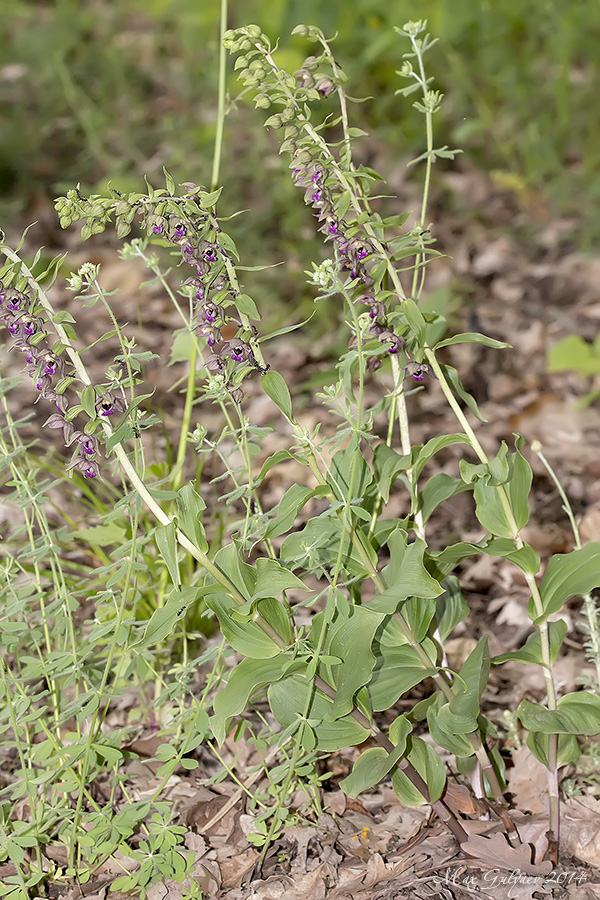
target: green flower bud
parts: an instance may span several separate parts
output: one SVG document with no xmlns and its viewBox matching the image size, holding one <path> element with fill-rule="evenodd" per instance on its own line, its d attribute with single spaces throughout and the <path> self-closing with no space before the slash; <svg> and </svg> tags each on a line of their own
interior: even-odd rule
<svg viewBox="0 0 600 900">
<path fill-rule="evenodd" d="M 282 117 L 278 114 L 269 117 L 264 123 L 265 127 L 270 127 L 276 129 L 281 128 L 283 124 Z"/>
</svg>

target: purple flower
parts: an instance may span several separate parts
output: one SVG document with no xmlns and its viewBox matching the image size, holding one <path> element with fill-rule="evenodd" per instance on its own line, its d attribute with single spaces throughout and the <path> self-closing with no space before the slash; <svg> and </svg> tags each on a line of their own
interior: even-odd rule
<svg viewBox="0 0 600 900">
<path fill-rule="evenodd" d="M 76 467 L 86 478 L 96 478 L 99 474 L 99 468 L 96 462 L 81 458 L 76 463 Z"/>
<path fill-rule="evenodd" d="M 98 442 L 96 438 L 87 436 L 84 435 L 80 441 L 80 445 L 84 455 L 87 456 L 93 456 L 97 452 L 98 448 Z"/>
<path fill-rule="evenodd" d="M 181 238 L 186 236 L 187 232 L 186 226 L 182 223 L 179 223 L 175 226 L 174 233 L 175 238 Z M 190 250 L 191 253 L 191 247 Z"/>
<path fill-rule="evenodd" d="M 158 235 L 162 234 L 163 230 L 163 226 L 159 224 L 154 224 L 153 227 L 153 234 Z"/>
<path fill-rule="evenodd" d="M 44 424 L 45 425 L 52 429 L 62 428 L 65 442 L 67 446 L 71 443 L 75 429 L 73 423 L 65 420 L 63 413 L 60 410 L 59 413 L 52 414 Z"/>
<path fill-rule="evenodd" d="M 388 329 L 385 329 L 380 332 L 379 337 L 380 342 L 384 344 L 388 344 L 387 352 L 391 354 L 395 354 L 405 347 L 405 343 L 404 339 L 396 335 Z M 375 330 L 373 326 L 371 330 Z"/>
<path fill-rule="evenodd" d="M 405 367 L 405 373 L 415 381 L 421 382 L 424 380 L 424 376 L 430 374 L 429 366 L 427 364 L 414 362 L 410 362 Z"/>
<path fill-rule="evenodd" d="M 214 247 L 209 247 L 204 250 L 204 257 L 207 262 L 216 262 L 218 258 Z"/>
<path fill-rule="evenodd" d="M 112 394 L 106 394 L 98 400 L 96 404 L 96 409 L 100 417 L 107 417 L 112 416 L 115 412 L 124 410 L 124 405 L 123 401 Z"/>
<path fill-rule="evenodd" d="M 54 353 L 48 352 L 50 353 L 45 354 L 44 359 L 45 364 L 44 369 L 44 374 L 49 375 L 54 375 L 58 370 L 62 368 L 62 362 Z"/>
<path fill-rule="evenodd" d="M 317 91 L 324 97 L 328 96 L 328 95 L 334 91 L 336 86 L 332 79 L 327 76 L 323 76 L 317 81 L 316 86 Z"/>
<path fill-rule="evenodd" d="M 204 306 L 204 317 L 206 322 L 213 324 L 219 316 L 221 311 L 217 305 L 209 303 Z"/>
<path fill-rule="evenodd" d="M 26 297 L 24 294 L 15 291 L 11 296 L 7 305 L 7 308 L 11 310 L 16 311 L 20 310 L 24 305 L 26 301 Z"/>
</svg>

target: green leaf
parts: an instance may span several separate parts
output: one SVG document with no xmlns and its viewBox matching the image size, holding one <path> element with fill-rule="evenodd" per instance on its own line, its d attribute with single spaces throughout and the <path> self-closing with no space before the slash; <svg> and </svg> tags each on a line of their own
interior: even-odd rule
<svg viewBox="0 0 600 900">
<path fill-rule="evenodd" d="M 390 777 L 392 785 L 397 797 L 404 805 L 417 807 L 425 804 L 427 801 L 416 787 L 412 783 L 399 767 L 392 771 Z"/>
<path fill-rule="evenodd" d="M 171 346 L 170 356 L 168 364 L 170 366 L 180 362 L 186 362 L 191 359 L 196 341 L 194 335 L 186 328 L 177 330 L 174 334 L 174 339 Z"/>
<path fill-rule="evenodd" d="M 141 639 L 133 645 L 139 650 L 145 647 L 158 645 L 173 631 L 175 623 L 182 620 L 188 607 L 201 596 L 201 591 L 199 587 L 185 585 L 171 591 L 164 606 L 157 608 L 153 613 L 147 624 Z"/>
<path fill-rule="evenodd" d="M 76 319 L 66 310 L 62 310 L 55 313 L 52 317 L 52 322 L 58 325 L 66 323 L 76 323 Z"/>
<path fill-rule="evenodd" d="M 371 647 L 376 630 L 383 620 L 384 615 L 375 613 L 366 606 L 354 606 L 350 618 L 329 624 L 327 653 L 342 660 L 341 665 L 335 667 L 333 671 L 337 693 L 330 713 L 331 719 L 337 719 L 351 711 L 354 705 L 353 698 L 359 688 L 367 684 L 375 665 L 376 659 Z"/>
<path fill-rule="evenodd" d="M 437 629 L 442 641 L 446 640 L 458 624 L 469 616 L 470 609 L 464 598 L 458 579 L 454 576 L 450 576 L 442 582 L 444 593 L 436 599 L 436 613 Z"/>
<path fill-rule="evenodd" d="M 433 457 L 438 452 L 446 447 L 460 443 L 465 444 L 470 444 L 466 435 L 461 433 L 451 434 L 443 435 L 430 439 L 423 447 L 419 449 L 414 465 L 413 474 L 416 479 L 419 478 L 425 466 Z"/>
<path fill-rule="evenodd" d="M 399 310 L 405 319 L 417 343 L 419 350 L 423 347 L 425 339 L 426 322 L 421 312 L 413 299 L 407 298 L 400 305 Z"/>
<path fill-rule="evenodd" d="M 560 341 L 549 349 L 547 355 L 549 372 L 558 372 L 572 370 L 586 376 L 598 374 L 600 370 L 600 357 L 595 351 L 595 347 L 586 342 L 579 335 L 570 335 Z"/>
<path fill-rule="evenodd" d="M 276 560 L 263 557 L 257 560 L 257 573 L 256 584 L 252 599 L 271 597 L 279 597 L 284 590 L 293 589 L 305 591 L 309 590 L 300 579 L 282 565 Z"/>
<path fill-rule="evenodd" d="M 430 802 L 435 802 L 442 796 L 446 783 L 446 769 L 438 754 L 434 748 L 419 737 L 411 736 L 408 743 L 409 747 L 407 757 L 409 761 L 417 771 L 427 786 Z"/>
<path fill-rule="evenodd" d="M 439 714 L 447 705 L 445 698 L 439 693 L 434 700 L 427 708 L 427 720 L 430 734 L 437 745 L 448 751 L 458 758 L 467 758 L 471 756 L 475 753 L 475 749 L 469 739 L 461 733 L 451 733 L 447 730 L 445 722 L 441 722 Z"/>
<path fill-rule="evenodd" d="M 386 710 L 393 706 L 404 693 L 438 671 L 437 667 L 428 668 L 413 647 L 408 644 L 402 644 L 398 646 L 389 646 L 382 643 L 379 647 L 379 652 L 375 671 L 368 685 L 368 690 L 373 710 L 378 711 Z M 431 644 L 431 650 L 434 650 L 432 642 L 424 642 L 425 647 Z"/>
<path fill-rule="evenodd" d="M 250 600 L 255 588 L 257 570 L 243 561 L 243 550 L 237 541 L 233 540 L 218 551 L 215 555 L 214 562 L 219 568 L 233 583 L 246 600 Z"/>
<path fill-rule="evenodd" d="M 232 613 L 237 610 L 237 605 L 228 594 L 215 593 L 206 596 L 206 604 L 217 616 L 223 636 L 228 640 L 232 647 L 244 656 L 257 659 L 266 659 L 274 657 L 281 652 L 280 647 L 271 638 L 266 635 L 254 621 L 239 622 L 232 617 Z M 264 603 L 269 601 L 258 601 Z"/>
<path fill-rule="evenodd" d="M 421 643 L 428 632 L 436 611 L 436 603 L 435 598 L 409 597 L 402 606 L 401 613 L 404 620 L 409 626 L 412 638 L 416 642 Z"/>
<path fill-rule="evenodd" d="M 207 553 L 208 547 L 204 530 L 201 520 L 202 514 L 206 507 L 204 500 L 195 490 L 191 484 L 187 484 L 177 492 L 177 516 L 179 528 L 202 552 Z"/>
<path fill-rule="evenodd" d="M 235 296 L 235 305 L 238 311 L 249 318 L 255 320 L 260 320 L 261 316 L 253 299 L 248 294 L 240 294 Z"/>
<path fill-rule="evenodd" d="M 260 376 L 261 385 L 266 394 L 271 398 L 276 405 L 291 422 L 295 421 L 293 417 L 292 410 L 291 396 L 287 385 L 281 374 L 273 370 L 271 370 Z"/>
<path fill-rule="evenodd" d="M 378 488 L 385 502 L 388 503 L 390 490 L 392 485 L 395 481 L 399 474 L 409 469 L 412 463 L 412 459 L 410 454 L 402 456 L 398 452 L 387 446 L 384 441 L 376 446 L 373 455 L 373 469 Z"/>
<path fill-rule="evenodd" d="M 125 539 L 126 533 L 122 527 L 113 522 L 109 524 L 96 526 L 90 528 L 77 530 L 71 533 L 72 537 L 97 546 L 105 546 L 122 543 Z"/>
<path fill-rule="evenodd" d="M 293 484 L 286 492 L 279 503 L 276 516 L 270 521 L 265 532 L 265 538 L 272 538 L 282 535 L 290 530 L 299 512 L 311 498 L 315 496 L 315 490 L 300 484 Z"/>
<path fill-rule="evenodd" d="M 369 735 L 369 731 L 348 715 L 334 721 L 327 721 L 333 702 L 319 692 L 313 690 L 312 686 L 301 674 L 294 674 L 272 684 L 268 692 L 269 701 L 273 714 L 279 723 L 285 728 L 297 722 L 304 716 L 310 693 L 309 715 L 316 739 L 318 751 L 331 752 L 362 743 Z"/>
<path fill-rule="evenodd" d="M 96 418 L 97 414 L 96 409 L 96 391 L 92 385 L 88 385 L 82 390 L 80 399 L 81 405 L 86 413 L 91 418 Z"/>
<path fill-rule="evenodd" d="M 463 665 L 460 672 L 460 679 L 456 679 L 454 685 L 455 698 L 438 710 L 438 723 L 441 729 L 451 734 L 469 734 L 477 729 L 478 719 L 480 712 L 479 700 L 487 683 L 490 667 L 490 659 L 486 635 L 479 640 L 476 646 Z M 462 684 L 466 684 L 466 691 Z"/>
<path fill-rule="evenodd" d="M 460 479 L 441 472 L 431 477 L 419 492 L 419 499 L 420 507 L 424 523 L 428 521 L 432 514 L 440 504 L 458 494 L 470 489 L 470 486 L 466 484 Z"/>
<path fill-rule="evenodd" d="M 222 231 L 217 234 L 217 242 L 225 251 L 239 261 L 239 255 L 235 244 L 231 236 Z"/>
<path fill-rule="evenodd" d="M 489 347 L 497 349 L 502 349 L 512 347 L 509 343 L 493 339 L 479 333 L 462 333 L 441 341 L 433 348 L 434 352 L 445 346 L 462 343 L 477 343 Z"/>
<path fill-rule="evenodd" d="M 155 529 L 155 540 L 160 554 L 167 566 L 172 581 L 175 586 L 179 586 L 181 582 L 177 552 L 178 546 L 175 526 L 172 522 L 167 525 L 158 525 Z"/>
<path fill-rule="evenodd" d="M 471 411 L 480 421 L 485 422 L 485 418 L 481 414 L 477 404 L 473 396 L 465 390 L 459 378 L 457 370 L 453 367 L 448 365 L 441 365 L 442 372 L 456 394 L 461 398 Z"/>
<path fill-rule="evenodd" d="M 527 639 L 523 647 L 515 651 L 499 655 L 492 659 L 492 664 L 497 665 L 510 660 L 515 660 L 525 663 L 544 665 L 542 652 L 540 631 L 536 630 Z M 567 623 L 563 620 L 548 622 L 548 630 L 550 649 L 550 659 L 552 665 L 555 661 L 568 629 Z"/>
<path fill-rule="evenodd" d="M 320 516 L 310 519 L 305 528 L 286 537 L 279 552 L 283 563 L 306 566 L 316 573 L 323 567 L 335 565 L 340 554 L 340 542 L 343 532 L 340 522 L 328 511 Z M 371 568 L 364 562 L 346 531 L 341 552 L 342 570 L 350 575 L 364 577 L 370 574 Z M 373 568 L 377 566 L 377 554 L 359 526 L 354 530 L 359 537 L 369 558 L 369 563 Z"/>
<path fill-rule="evenodd" d="M 354 433 L 347 446 L 334 454 L 327 474 L 327 481 L 331 486 L 338 501 L 352 500 L 363 497 L 364 493 L 372 478 L 370 470 L 364 458 L 360 445 L 360 438 Z"/>
<path fill-rule="evenodd" d="M 584 547 L 567 554 L 557 554 L 553 556 L 548 565 L 540 586 L 540 593 L 544 613 L 539 619 L 532 599 L 529 604 L 529 614 L 536 624 L 558 611 L 569 598 L 586 594 L 600 585 L 600 544 L 591 542 Z"/>
<path fill-rule="evenodd" d="M 114 430 L 106 442 L 105 447 L 105 452 L 108 453 L 118 444 L 130 439 L 134 436 L 134 432 L 133 427 L 130 421 L 126 420 Z"/>
<path fill-rule="evenodd" d="M 547 734 L 558 734 L 563 733 L 579 736 L 583 735 L 588 736 L 600 734 L 600 697 L 585 691 L 567 694 L 559 699 L 556 710 L 550 710 L 543 706 L 526 700 L 521 701 L 517 710 L 517 714 L 523 725 L 531 731 Z"/>
<path fill-rule="evenodd" d="M 581 753 L 577 739 L 574 735 L 566 734 L 559 734 L 557 744 L 557 762 L 558 766 L 562 766 L 576 762 Z M 544 765 L 548 768 L 549 760 L 549 736 L 540 732 L 530 732 L 527 737 L 526 743 L 534 756 Z"/>
<path fill-rule="evenodd" d="M 396 729 L 398 733 L 394 750 L 389 753 L 382 747 L 375 747 L 367 749 L 356 761 L 351 774 L 342 780 L 339 785 L 348 797 L 356 798 L 360 793 L 370 789 L 380 782 L 402 757 L 406 747 L 406 739 L 412 728 L 411 724 L 403 715 L 395 719 L 395 725 L 400 721 L 400 728 Z"/>
<path fill-rule="evenodd" d="M 256 691 L 269 685 L 281 678 L 289 661 L 283 653 L 271 659 L 254 659 L 246 658 L 233 668 L 225 686 L 218 691 L 213 704 L 214 714 L 211 720 L 211 727 L 214 735 L 219 745 L 223 743 L 232 718 L 242 713 L 245 709 L 251 697 Z"/>
<path fill-rule="evenodd" d="M 503 538 L 515 538 L 515 526 L 517 533 L 526 525 L 529 517 L 528 497 L 532 479 L 531 468 L 519 451 L 523 441 L 517 435 L 515 452 L 507 455 L 507 448 L 504 441 L 497 456 L 487 464 L 474 465 L 461 460 L 460 467 L 462 479 L 473 486 L 477 517 L 483 526 L 494 535 Z"/>
<path fill-rule="evenodd" d="M 375 611 L 391 614 L 397 611 L 399 605 L 410 596 L 426 599 L 435 598 L 442 593 L 442 587 L 428 572 L 424 565 L 423 558 L 426 547 L 425 543 L 419 539 L 406 547 L 407 533 L 399 529 L 391 534 L 388 543 L 391 558 L 389 565 L 384 569 L 382 575 L 387 586 L 385 591 L 378 593 L 369 604 L 369 608 Z"/>
</svg>

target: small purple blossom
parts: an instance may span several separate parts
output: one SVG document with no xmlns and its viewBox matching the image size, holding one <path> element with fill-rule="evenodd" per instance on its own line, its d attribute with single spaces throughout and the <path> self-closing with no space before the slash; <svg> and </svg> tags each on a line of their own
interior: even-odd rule
<svg viewBox="0 0 600 900">
<path fill-rule="evenodd" d="M 405 367 L 405 371 L 408 376 L 412 378 L 412 380 L 419 382 L 423 381 L 425 376 L 430 374 L 429 366 L 427 364 L 414 362 L 410 362 Z"/>
<path fill-rule="evenodd" d="M 182 223 L 178 223 L 174 229 L 174 238 L 181 238 L 186 236 L 187 232 L 186 226 Z M 191 247 L 190 250 L 191 252 Z"/>
<path fill-rule="evenodd" d="M 327 76 L 323 76 L 317 81 L 316 86 L 317 91 L 324 97 L 328 96 L 328 95 L 334 91 L 336 86 L 332 79 Z"/>
<path fill-rule="evenodd" d="M 47 353 L 44 357 L 44 368 L 43 373 L 47 375 L 52 375 L 56 374 L 61 367 L 61 360 L 57 356 L 52 353 Z"/>
<path fill-rule="evenodd" d="M 205 321 L 212 324 L 216 321 L 220 314 L 220 308 L 216 305 L 211 303 L 207 303 L 204 307 L 204 315 Z"/>
<path fill-rule="evenodd" d="M 379 335 L 380 343 L 390 345 L 386 348 L 388 353 L 392 354 L 396 354 L 405 347 L 405 343 L 404 339 L 396 335 L 388 329 L 383 329 Z"/>
<path fill-rule="evenodd" d="M 82 458 L 78 458 L 74 463 L 75 467 L 82 474 L 87 478 L 96 478 L 99 474 L 99 466 L 95 461 Z"/>
<path fill-rule="evenodd" d="M 163 226 L 160 224 L 154 224 L 152 230 L 155 235 L 159 235 L 163 233 Z"/>
<path fill-rule="evenodd" d="M 98 443 L 95 437 L 83 434 L 78 438 L 81 451 L 85 457 L 90 457 L 96 454 L 98 450 Z"/>
<path fill-rule="evenodd" d="M 104 417 L 109 417 L 115 414 L 115 412 L 120 412 L 124 410 L 124 405 L 123 401 L 111 394 L 107 394 L 97 400 L 96 407 L 99 416 Z"/>
<path fill-rule="evenodd" d="M 204 251 L 204 258 L 206 262 L 216 262 L 218 258 L 214 247 L 208 246 Z"/>
</svg>

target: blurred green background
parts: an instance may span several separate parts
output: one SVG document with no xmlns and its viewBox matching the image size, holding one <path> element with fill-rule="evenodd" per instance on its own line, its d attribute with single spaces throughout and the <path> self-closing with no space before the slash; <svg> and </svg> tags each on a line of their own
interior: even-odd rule
<svg viewBox="0 0 600 900">
<path fill-rule="evenodd" d="M 423 150 L 423 122 L 407 102 L 393 93 L 402 83 L 395 73 L 406 47 L 392 29 L 410 19 L 428 18 L 430 31 L 440 41 L 429 57 L 430 73 L 447 98 L 437 124 L 436 143 L 462 148 L 471 165 L 500 172 L 515 192 L 534 198 L 554 216 L 574 217 L 573 238 L 589 245 L 600 233 L 596 206 L 600 197 L 598 48 L 600 39 L 600 2 L 592 0 L 328 0 L 230 0 L 229 27 L 255 22 L 274 39 L 280 38 L 280 60 L 295 70 L 312 47 L 289 33 L 300 21 L 319 25 L 329 37 L 337 32 L 336 55 L 349 77 L 349 94 L 371 99 L 352 108 L 354 119 L 386 147 L 391 159 L 407 159 Z M 219 0 L 58 0 L 54 3 L 15 1 L 4 7 L 0 44 L 0 215 L 4 228 L 9 217 L 22 225 L 37 217 L 39 206 L 80 181 L 84 189 L 103 189 L 108 181 L 125 190 L 143 185 L 143 176 L 160 185 L 164 164 L 177 180 L 209 182 L 216 103 Z M 288 180 L 273 177 L 277 165 L 276 138 L 259 127 L 266 114 L 254 111 L 247 95 L 227 117 L 222 182 L 226 184 L 225 211 L 252 205 L 254 240 L 271 231 L 292 246 L 308 217 Z M 240 89 L 230 63 L 229 90 L 234 98 Z"/>
</svg>

